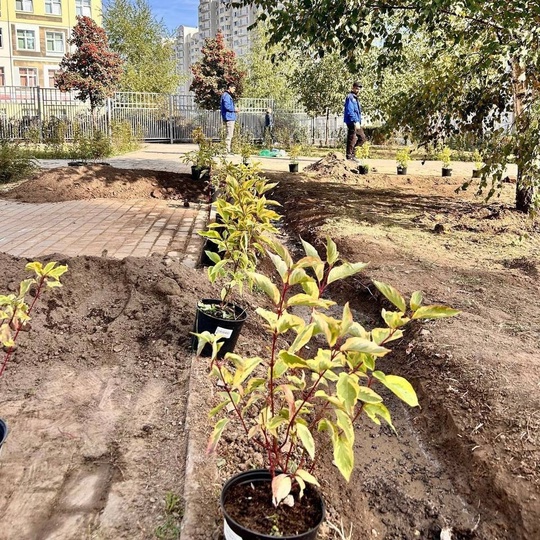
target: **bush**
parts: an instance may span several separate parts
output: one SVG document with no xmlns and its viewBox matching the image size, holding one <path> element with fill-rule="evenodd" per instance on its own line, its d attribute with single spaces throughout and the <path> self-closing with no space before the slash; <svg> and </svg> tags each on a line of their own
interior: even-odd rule
<svg viewBox="0 0 540 540">
<path fill-rule="evenodd" d="M 111 137 L 113 150 L 115 154 L 121 154 L 136 150 L 141 147 L 142 133 L 140 129 L 133 129 L 130 122 L 125 120 L 121 121 L 111 121 Z"/>
<path fill-rule="evenodd" d="M 0 140 L 0 183 L 5 183 L 19 180 L 26 177 L 34 172 L 38 166 L 33 157 L 31 157 L 21 148 L 19 143 L 7 140 Z"/>
</svg>

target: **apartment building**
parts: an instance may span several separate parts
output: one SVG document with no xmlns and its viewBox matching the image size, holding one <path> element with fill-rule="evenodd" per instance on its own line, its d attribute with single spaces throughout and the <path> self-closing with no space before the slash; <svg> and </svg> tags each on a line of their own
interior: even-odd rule
<svg viewBox="0 0 540 540">
<path fill-rule="evenodd" d="M 256 21 L 257 10 L 253 5 L 240 8 L 233 8 L 228 0 L 200 0 L 198 10 L 198 29 L 181 26 L 177 32 L 176 46 L 178 67 L 178 73 L 188 80 L 179 87 L 179 92 L 186 92 L 191 81 L 191 75 L 190 66 L 200 58 L 200 52 L 206 38 L 214 37 L 220 30 L 224 36 L 226 44 L 240 57 L 246 56 L 250 49 L 250 34 L 248 27 Z"/>
<path fill-rule="evenodd" d="M 59 68 L 59 64 L 67 49 L 67 42 L 78 15 L 92 17 L 99 25 L 101 21 L 101 0 L 0 0 L 0 86 L 54 87 L 54 74 Z"/>
</svg>

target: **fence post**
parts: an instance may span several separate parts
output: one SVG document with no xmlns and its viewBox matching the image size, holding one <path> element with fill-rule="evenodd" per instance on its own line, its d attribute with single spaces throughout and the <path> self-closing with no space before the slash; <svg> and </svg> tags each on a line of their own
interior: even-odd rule
<svg viewBox="0 0 540 540">
<path fill-rule="evenodd" d="M 106 126 L 108 138 L 112 136 L 112 100 L 109 96 L 106 101 Z"/>
<path fill-rule="evenodd" d="M 169 126 L 170 144 L 174 144 L 174 134 L 173 129 L 174 131 L 173 122 L 173 95 L 169 93 Z"/>
<path fill-rule="evenodd" d="M 39 141 L 42 142 L 43 138 L 43 119 L 42 115 L 43 113 L 43 109 L 41 99 L 42 101 L 42 95 L 41 90 L 39 86 L 37 86 L 36 89 L 37 112 L 38 119 L 39 133 Z"/>
</svg>

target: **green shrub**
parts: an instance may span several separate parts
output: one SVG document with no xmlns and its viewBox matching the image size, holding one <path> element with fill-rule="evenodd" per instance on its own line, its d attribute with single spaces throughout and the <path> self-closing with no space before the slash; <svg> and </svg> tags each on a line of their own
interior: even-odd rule
<svg viewBox="0 0 540 540">
<path fill-rule="evenodd" d="M 36 160 L 21 148 L 20 143 L 7 140 L 0 140 L 0 183 L 5 183 L 19 180 L 28 176 L 34 172 L 38 167 Z"/>
<path fill-rule="evenodd" d="M 140 148 L 142 137 L 140 129 L 133 129 L 130 122 L 125 120 L 121 121 L 111 121 L 111 132 L 112 146 L 114 154 L 121 154 L 136 150 Z"/>
</svg>

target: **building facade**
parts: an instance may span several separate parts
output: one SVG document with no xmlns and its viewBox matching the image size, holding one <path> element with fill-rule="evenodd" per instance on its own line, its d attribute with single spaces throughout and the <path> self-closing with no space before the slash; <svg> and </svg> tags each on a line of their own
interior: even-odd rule
<svg viewBox="0 0 540 540">
<path fill-rule="evenodd" d="M 101 25 L 101 0 L 0 0 L 0 86 L 54 87 L 54 75 L 59 68 L 59 64 L 68 47 L 67 42 L 78 15 L 89 16 Z"/>
<path fill-rule="evenodd" d="M 224 36 L 226 45 L 235 52 L 237 56 L 242 57 L 248 54 L 251 46 L 251 34 L 248 27 L 256 21 L 257 9 L 252 6 L 237 8 L 232 7 L 229 0 L 200 0 L 198 10 L 198 29 L 182 26 L 178 28 L 176 42 L 176 51 L 178 74 L 182 76 L 183 82 L 179 89 L 180 94 L 188 91 L 192 77 L 190 67 L 199 59 L 205 39 L 215 36 L 219 30 Z"/>
</svg>

